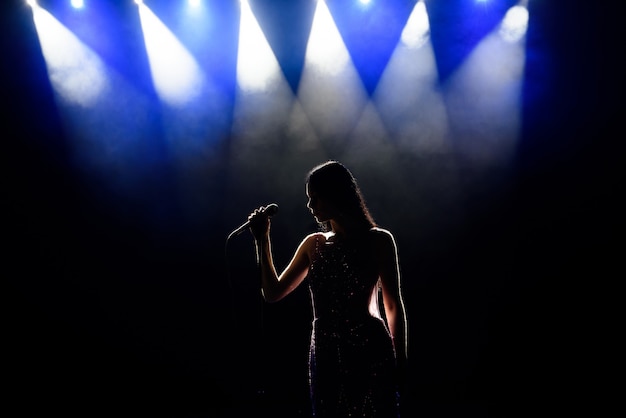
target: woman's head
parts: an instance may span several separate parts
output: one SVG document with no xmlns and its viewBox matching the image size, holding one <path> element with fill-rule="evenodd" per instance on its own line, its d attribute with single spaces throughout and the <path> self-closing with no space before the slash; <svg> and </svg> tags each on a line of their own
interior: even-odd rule
<svg viewBox="0 0 626 418">
<path fill-rule="evenodd" d="M 313 212 L 317 209 L 318 213 L 314 213 L 319 222 L 326 223 L 332 219 L 338 222 L 350 222 L 359 228 L 368 229 L 376 225 L 365 204 L 364 198 L 352 173 L 342 164 L 337 161 L 330 160 L 313 168 L 308 174 L 306 179 L 307 193 L 309 197 L 309 207 Z"/>
</svg>

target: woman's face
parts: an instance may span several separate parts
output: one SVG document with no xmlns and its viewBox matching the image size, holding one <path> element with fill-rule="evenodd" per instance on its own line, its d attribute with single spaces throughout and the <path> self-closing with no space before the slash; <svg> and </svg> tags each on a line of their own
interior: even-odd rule
<svg viewBox="0 0 626 418">
<path fill-rule="evenodd" d="M 306 186 L 306 192 L 308 199 L 307 206 L 315 218 L 317 222 L 321 223 L 333 219 L 335 216 L 336 211 L 334 207 L 330 202 L 323 198 L 319 197 L 315 191 L 310 188 L 308 184 Z"/>
</svg>

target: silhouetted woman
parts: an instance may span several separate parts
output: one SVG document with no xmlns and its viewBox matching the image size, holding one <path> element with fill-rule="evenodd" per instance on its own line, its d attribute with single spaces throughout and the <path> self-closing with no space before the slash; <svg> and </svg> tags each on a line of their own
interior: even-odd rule
<svg viewBox="0 0 626 418">
<path fill-rule="evenodd" d="M 377 227 L 368 210 L 354 176 L 345 166 L 336 161 L 329 161 L 311 169 L 306 180 L 307 206 L 324 231 L 310 234 L 303 239 L 285 270 L 278 275 L 273 262 L 270 237 L 270 221 L 262 206 L 249 215 L 250 228 L 255 240 L 258 261 L 261 272 L 263 298 L 268 302 L 278 302 L 305 281 L 309 284 L 313 311 L 313 319 L 309 360 L 309 380 L 314 417 L 334 418 L 353 417 L 399 417 L 398 377 L 407 359 L 407 324 L 400 283 L 400 276 L 396 245 L 392 234 L 387 230 Z M 379 288 L 383 298 L 377 297 Z"/>
</svg>

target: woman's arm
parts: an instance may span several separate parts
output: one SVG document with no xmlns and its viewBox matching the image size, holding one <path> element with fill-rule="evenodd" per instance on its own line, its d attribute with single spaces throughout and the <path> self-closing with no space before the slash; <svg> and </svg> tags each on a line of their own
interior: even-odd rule
<svg viewBox="0 0 626 418">
<path fill-rule="evenodd" d="M 257 259 L 261 274 L 262 295 L 267 302 L 277 302 L 293 291 L 303 280 L 307 275 L 310 262 L 310 252 L 315 242 L 315 234 L 311 234 L 304 239 L 298 247 L 291 261 L 282 273 L 279 276 L 275 267 L 271 248 L 270 229 L 270 224 L 269 217 L 263 215 L 262 210 L 256 210 L 249 218 L 251 231 L 255 239 L 255 243 Z"/>
<path fill-rule="evenodd" d="M 397 248 L 392 234 L 388 231 L 378 228 L 377 230 L 376 249 L 379 259 L 379 271 L 382 287 L 382 291 L 385 313 L 391 335 L 393 339 L 397 358 L 399 365 L 403 366 L 406 362 L 408 354 L 408 329 L 404 302 L 401 289 L 400 272 L 397 253 Z"/>
</svg>

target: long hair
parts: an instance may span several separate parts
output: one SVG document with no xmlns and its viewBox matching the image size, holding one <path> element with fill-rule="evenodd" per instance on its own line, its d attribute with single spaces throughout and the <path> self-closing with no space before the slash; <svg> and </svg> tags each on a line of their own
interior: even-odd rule
<svg viewBox="0 0 626 418">
<path fill-rule="evenodd" d="M 307 174 L 306 181 L 310 190 L 313 190 L 319 197 L 329 201 L 336 206 L 342 216 L 352 219 L 361 227 L 366 230 L 376 226 L 375 222 L 367 207 L 363 196 L 355 178 L 348 168 L 339 162 L 334 160 L 330 160 L 315 167 Z M 322 225 L 325 230 L 330 229 L 327 223 Z"/>
</svg>

